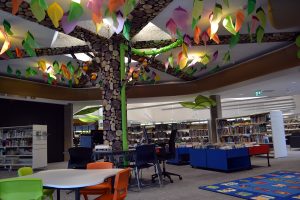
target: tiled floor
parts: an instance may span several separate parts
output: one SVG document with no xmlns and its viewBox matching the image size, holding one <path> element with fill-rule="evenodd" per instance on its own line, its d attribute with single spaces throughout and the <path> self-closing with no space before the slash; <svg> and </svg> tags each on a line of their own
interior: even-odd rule
<svg viewBox="0 0 300 200">
<path fill-rule="evenodd" d="M 256 167 L 251 170 L 231 173 L 225 173 L 191 168 L 189 165 L 183 166 L 178 166 L 168 165 L 167 168 L 170 171 L 181 174 L 183 176 L 183 180 L 178 180 L 178 178 L 174 177 L 174 183 L 168 183 L 167 180 L 161 188 L 157 185 L 144 188 L 138 193 L 136 187 L 131 187 L 127 199 L 132 200 L 198 200 L 202 199 L 209 200 L 221 200 L 238 199 L 233 197 L 225 195 L 197 189 L 200 186 L 248 177 L 260 174 L 262 174 L 279 170 L 283 170 L 300 171 L 300 151 L 291 151 L 287 158 L 271 159 L 271 167 L 267 167 L 267 162 L 265 158 L 252 157 L 252 165 L 257 165 L 260 167 Z M 16 176 L 16 171 L 10 172 L 1 169 L 0 174 L 0 178 L 3 178 Z M 67 163 L 53 163 L 48 165 L 48 169 L 53 169 L 66 168 Z M 64 190 L 61 195 L 61 200 L 70 200 L 74 199 L 74 193 L 67 194 Z M 153 172 L 153 169 L 148 169 L 143 171 L 143 175 L 144 179 L 150 178 L 150 176 Z M 90 199 L 94 199 L 92 196 Z"/>
</svg>

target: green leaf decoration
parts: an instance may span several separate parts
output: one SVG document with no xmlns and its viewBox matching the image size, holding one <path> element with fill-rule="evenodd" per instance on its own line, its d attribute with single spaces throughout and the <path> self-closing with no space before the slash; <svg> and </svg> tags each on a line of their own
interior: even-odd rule
<svg viewBox="0 0 300 200">
<path fill-rule="evenodd" d="M 29 44 L 31 47 L 32 48 L 38 48 L 39 47 L 35 40 L 34 36 L 28 31 L 25 38 L 25 42 Z"/>
<path fill-rule="evenodd" d="M 201 15 L 203 11 L 203 0 L 194 0 L 193 4 L 192 17 L 194 19 L 199 19 L 199 18 Z"/>
<path fill-rule="evenodd" d="M 192 21 L 192 30 L 194 30 L 197 24 L 200 19 L 200 18 L 197 19 L 193 18 Z"/>
<path fill-rule="evenodd" d="M 199 95 L 195 98 L 195 102 L 180 102 L 181 105 L 186 108 L 195 109 L 206 109 L 211 107 L 216 106 L 216 102 L 212 99 L 201 95 Z"/>
<path fill-rule="evenodd" d="M 79 20 L 81 16 L 82 16 L 84 12 L 83 8 L 80 3 L 79 3 L 72 1 L 70 5 L 70 7 L 68 17 L 68 21 L 70 22 L 74 21 Z"/>
<path fill-rule="evenodd" d="M 67 67 L 72 76 L 74 75 L 74 66 L 73 66 L 71 61 L 70 61 L 67 63 Z"/>
<path fill-rule="evenodd" d="M 53 64 L 53 69 L 55 74 L 60 74 L 61 72 L 59 63 L 56 61 L 54 61 Z"/>
<path fill-rule="evenodd" d="M 256 5 L 256 0 L 248 0 L 248 6 L 247 11 L 249 16 L 255 9 Z"/>
<path fill-rule="evenodd" d="M 186 108 L 194 109 L 196 106 L 197 105 L 193 102 L 180 102 L 181 105 Z"/>
<path fill-rule="evenodd" d="M 300 34 L 299 36 L 297 36 L 296 40 L 296 44 L 299 48 L 300 46 Z"/>
<path fill-rule="evenodd" d="M 36 56 L 36 53 L 34 49 L 24 40 L 23 39 L 22 45 L 25 51 L 29 56 L 34 57 Z"/>
<path fill-rule="evenodd" d="M 11 27 L 10 23 L 6 20 L 4 18 L 3 23 L 4 29 L 6 33 L 12 36 L 13 34 L 12 30 L 11 32 Z"/>
<path fill-rule="evenodd" d="M 130 38 L 130 33 L 131 25 L 129 21 L 130 20 L 126 20 L 124 24 L 123 33 L 123 35 L 129 42 Z"/>
<path fill-rule="evenodd" d="M 68 82 L 69 87 L 72 88 L 73 84 L 72 80 L 71 78 Z"/>
<path fill-rule="evenodd" d="M 7 56 L 11 59 L 14 59 L 15 58 L 12 52 L 10 51 L 12 50 L 8 50 L 5 52 Z"/>
<path fill-rule="evenodd" d="M 223 60 L 225 63 L 230 61 L 231 60 L 230 51 L 228 50 L 225 54 L 223 58 Z"/>
<path fill-rule="evenodd" d="M 45 10 L 47 10 L 48 6 L 47 2 L 44 0 L 39 0 L 39 5 Z"/>
<path fill-rule="evenodd" d="M 172 53 L 168 58 L 169 65 L 173 68 L 174 66 L 174 61 Z"/>
<path fill-rule="evenodd" d="M 259 7 L 256 11 L 256 15 L 260 22 L 262 27 L 265 28 L 266 26 L 266 15 L 262 7 Z"/>
<path fill-rule="evenodd" d="M 261 43 L 264 35 L 264 28 L 260 26 L 259 26 L 256 31 L 256 39 L 258 43 Z"/>
<path fill-rule="evenodd" d="M 40 22 L 45 19 L 46 14 L 45 11 L 47 9 L 44 9 L 44 5 L 42 2 L 42 6 L 40 0 L 31 0 L 30 4 L 30 8 L 32 12 L 32 13 L 36 19 L 37 19 L 39 23 Z"/>
<path fill-rule="evenodd" d="M 85 115 L 93 113 L 96 111 L 97 111 L 102 107 L 100 106 L 94 106 L 92 107 L 88 107 L 90 108 L 83 109 L 75 113 L 74 116 L 79 115 Z"/>
<path fill-rule="evenodd" d="M 232 48 L 237 45 L 240 39 L 240 35 L 238 31 L 236 35 L 232 35 L 230 39 L 230 48 Z"/>
<path fill-rule="evenodd" d="M 94 123 L 102 119 L 102 117 L 93 115 L 88 115 L 84 117 L 80 117 L 79 120 L 86 123 Z"/>
<path fill-rule="evenodd" d="M 19 78 L 21 78 L 21 74 L 22 74 L 20 70 L 16 70 L 16 76 Z"/>
<path fill-rule="evenodd" d="M 37 75 L 37 71 L 33 69 L 30 67 L 29 66 L 26 70 L 26 74 L 25 75 L 27 78 L 33 76 Z"/>
<path fill-rule="evenodd" d="M 9 64 L 7 67 L 7 72 L 8 74 L 12 74 L 13 72 L 12 68 L 11 68 Z"/>
<path fill-rule="evenodd" d="M 127 17 L 133 9 L 135 4 L 133 4 L 133 2 L 129 0 L 128 0 L 126 1 L 125 2 L 123 10 L 124 16 L 125 17 Z"/>
<path fill-rule="evenodd" d="M 223 19 L 223 24 L 224 28 L 232 34 L 234 35 L 238 32 L 235 31 L 235 26 L 233 24 L 232 17 L 229 15 L 227 16 Z"/>
<path fill-rule="evenodd" d="M 205 54 L 205 55 L 201 57 L 201 62 L 203 65 L 207 65 L 210 61 L 210 56 L 207 54 Z"/>
<path fill-rule="evenodd" d="M 229 0 L 223 0 L 224 4 L 229 8 Z"/>
<path fill-rule="evenodd" d="M 51 74 L 48 74 L 47 77 L 47 81 L 49 85 L 53 85 L 52 84 L 55 79 L 54 78 L 49 75 Z"/>
</svg>

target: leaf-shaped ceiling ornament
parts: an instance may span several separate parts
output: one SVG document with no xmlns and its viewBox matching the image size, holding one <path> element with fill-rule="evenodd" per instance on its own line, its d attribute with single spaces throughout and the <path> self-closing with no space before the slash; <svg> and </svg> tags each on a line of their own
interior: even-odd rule
<svg viewBox="0 0 300 200">
<path fill-rule="evenodd" d="M 75 116 L 78 115 L 84 115 L 94 113 L 94 112 L 99 110 L 101 107 L 102 106 L 92 106 L 94 107 L 90 107 L 83 109 L 82 109 L 74 114 Z"/>
<path fill-rule="evenodd" d="M 20 6 L 23 1 L 24 0 L 12 0 L 12 14 L 15 15 L 17 14 L 15 13 L 17 13 Z"/>
<path fill-rule="evenodd" d="M 62 18 L 64 14 L 64 12 L 62 8 L 58 3 L 54 2 L 48 7 L 47 11 L 48 15 L 52 22 L 55 27 L 58 28 L 59 26 L 59 22 Z"/>
<path fill-rule="evenodd" d="M 1 55 L 7 51 L 10 47 L 11 46 L 11 42 L 8 36 L 5 31 L 4 32 L 1 28 L 0 30 L 0 34 L 3 39 L 4 37 L 4 42 L 1 48 L 0 55 Z"/>
<path fill-rule="evenodd" d="M 181 106 L 186 107 L 184 108 L 195 109 L 206 109 L 216 106 L 216 102 L 212 99 L 201 95 L 199 95 L 195 98 L 194 102 L 180 102 Z"/>
<path fill-rule="evenodd" d="M 70 22 L 79 20 L 81 16 L 82 16 L 84 12 L 83 8 L 80 3 L 78 3 L 74 1 L 72 1 L 70 5 L 68 17 L 68 21 Z"/>
<path fill-rule="evenodd" d="M 45 19 L 46 14 L 45 11 L 48 8 L 45 8 L 43 4 L 41 4 L 40 0 L 31 0 L 30 4 L 30 8 L 32 13 L 36 19 L 40 22 Z"/>
</svg>

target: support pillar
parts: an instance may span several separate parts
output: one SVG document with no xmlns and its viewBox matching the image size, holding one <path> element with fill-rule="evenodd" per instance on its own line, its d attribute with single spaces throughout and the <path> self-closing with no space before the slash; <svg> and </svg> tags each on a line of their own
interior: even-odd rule
<svg viewBox="0 0 300 200">
<path fill-rule="evenodd" d="M 72 104 L 68 104 L 64 106 L 64 159 L 65 161 L 69 160 L 69 154 L 67 153 L 69 148 L 71 148 L 73 145 L 73 106 Z"/>
<path fill-rule="evenodd" d="M 209 134 L 210 141 L 211 143 L 215 143 L 218 142 L 218 137 L 217 133 L 216 120 L 218 118 L 222 118 L 221 99 L 219 95 L 211 95 L 210 98 L 214 100 L 216 102 L 216 106 L 210 108 L 210 113 L 211 117 L 210 124 L 210 136 Z"/>
<path fill-rule="evenodd" d="M 101 81 L 102 79 L 103 99 L 103 134 L 104 144 L 112 146 L 112 149 L 117 151 L 122 149 L 122 124 L 121 101 L 121 86 L 120 59 L 120 46 L 121 42 L 119 38 L 112 36 L 106 43 L 101 45 L 101 51 L 95 55 L 94 62 L 96 65 L 100 66 L 101 71 L 100 76 Z"/>
</svg>

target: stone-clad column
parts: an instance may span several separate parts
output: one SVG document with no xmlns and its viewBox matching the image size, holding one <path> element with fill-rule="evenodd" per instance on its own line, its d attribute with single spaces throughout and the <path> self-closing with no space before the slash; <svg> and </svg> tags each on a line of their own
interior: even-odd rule
<svg viewBox="0 0 300 200">
<path fill-rule="evenodd" d="M 100 64 L 100 78 L 102 82 L 103 108 L 103 116 L 104 144 L 108 144 L 112 146 L 113 150 L 122 150 L 122 137 L 121 118 L 122 120 L 121 111 L 121 99 L 120 92 L 121 88 L 120 71 L 120 42 L 117 37 L 113 37 L 109 40 L 100 47 L 101 51 L 95 55 L 94 62 L 98 67 Z"/>
</svg>

